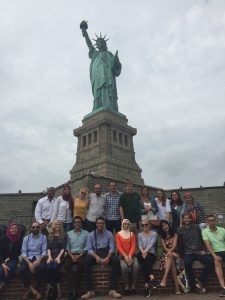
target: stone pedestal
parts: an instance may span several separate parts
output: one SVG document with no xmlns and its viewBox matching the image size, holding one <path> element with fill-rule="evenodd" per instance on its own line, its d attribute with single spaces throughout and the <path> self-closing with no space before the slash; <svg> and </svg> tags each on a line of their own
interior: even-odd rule
<svg viewBox="0 0 225 300">
<path fill-rule="evenodd" d="M 141 176 L 141 170 L 135 160 L 135 156 L 133 142 L 133 136 L 136 135 L 136 129 L 127 125 L 128 120 L 125 116 L 119 113 L 113 113 L 112 111 L 102 110 L 93 114 L 87 115 L 82 122 L 84 124 L 80 127 L 74 130 L 74 134 L 78 139 L 76 162 L 70 173 L 71 173 L 71 180 L 77 179 L 87 174 L 91 174 L 111 178 L 117 180 L 130 180 L 135 183 L 142 185 L 144 182 Z"/>
</svg>

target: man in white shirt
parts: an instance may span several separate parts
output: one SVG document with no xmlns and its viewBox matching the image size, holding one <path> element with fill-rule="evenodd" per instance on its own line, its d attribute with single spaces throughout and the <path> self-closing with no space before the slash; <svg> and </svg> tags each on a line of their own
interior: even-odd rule
<svg viewBox="0 0 225 300">
<path fill-rule="evenodd" d="M 99 217 L 103 217 L 105 216 L 105 212 L 106 200 L 104 195 L 102 195 L 102 188 L 101 184 L 95 184 L 95 192 L 89 194 L 89 207 L 88 212 L 86 218 L 86 223 L 87 231 L 90 232 L 96 229 L 96 219 Z"/>
<path fill-rule="evenodd" d="M 45 234 L 47 233 L 47 226 L 50 222 L 52 219 L 53 212 L 55 203 L 56 202 L 56 198 L 54 197 L 55 193 L 55 189 L 52 187 L 51 186 L 48 190 L 47 196 L 44 197 L 39 200 L 36 206 L 35 211 L 35 217 L 36 221 L 40 224 L 41 228 L 41 232 Z"/>
</svg>

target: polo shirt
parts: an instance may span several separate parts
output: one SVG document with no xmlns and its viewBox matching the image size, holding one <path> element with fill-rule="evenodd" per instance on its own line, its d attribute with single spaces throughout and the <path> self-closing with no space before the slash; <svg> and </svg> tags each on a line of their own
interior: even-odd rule
<svg viewBox="0 0 225 300">
<path fill-rule="evenodd" d="M 202 233 L 203 240 L 208 240 L 214 252 L 220 252 L 225 251 L 225 229 L 217 226 L 215 231 L 210 230 L 210 228 L 208 227 L 203 230 Z"/>
</svg>

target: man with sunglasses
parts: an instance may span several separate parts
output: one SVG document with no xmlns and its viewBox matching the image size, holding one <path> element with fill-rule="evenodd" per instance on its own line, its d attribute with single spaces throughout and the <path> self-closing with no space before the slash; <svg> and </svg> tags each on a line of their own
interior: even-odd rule
<svg viewBox="0 0 225 300">
<path fill-rule="evenodd" d="M 96 230 L 92 231 L 89 236 L 87 241 L 87 245 L 88 255 L 85 259 L 84 268 L 87 280 L 87 293 L 82 296 L 81 295 L 81 299 L 88 299 L 95 296 L 95 293 L 93 287 L 91 267 L 96 264 L 103 266 L 106 265 L 111 265 L 112 269 L 111 272 L 110 285 L 109 296 L 116 298 L 121 298 L 120 294 L 116 292 L 117 282 L 118 277 L 119 273 L 119 261 L 118 257 L 114 255 L 115 248 L 115 244 L 114 240 L 113 235 L 109 230 L 105 230 L 105 221 L 103 217 L 98 217 L 96 220 Z"/>
<path fill-rule="evenodd" d="M 30 293 L 34 294 L 35 299 L 40 299 L 41 295 L 38 291 L 36 287 L 40 284 L 46 265 L 45 260 L 47 253 L 47 240 L 46 236 L 40 233 L 40 225 L 38 222 L 34 222 L 32 225 L 30 234 L 24 237 L 22 245 L 22 249 L 21 252 L 22 258 L 20 270 L 21 276 L 24 286 L 27 290 L 21 299 L 27 299 Z M 31 283 L 31 273 L 35 278 L 36 285 Z"/>
<path fill-rule="evenodd" d="M 65 269 L 68 281 L 69 289 L 69 300 L 73 300 L 77 299 L 80 283 L 81 278 L 83 271 L 84 262 L 84 258 L 86 251 L 85 247 L 89 234 L 86 230 L 82 229 L 82 218 L 79 216 L 74 216 L 74 229 L 67 233 L 68 240 L 67 241 L 67 256 L 65 262 Z M 78 266 L 77 267 L 75 272 L 71 271 L 74 265 Z"/>
</svg>

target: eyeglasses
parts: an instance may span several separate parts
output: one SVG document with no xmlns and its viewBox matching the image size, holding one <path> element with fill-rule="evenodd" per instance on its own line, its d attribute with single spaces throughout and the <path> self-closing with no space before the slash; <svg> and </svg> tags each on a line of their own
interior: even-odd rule
<svg viewBox="0 0 225 300">
<path fill-rule="evenodd" d="M 104 222 L 98 222 L 95 224 L 100 225 L 104 225 Z"/>
<path fill-rule="evenodd" d="M 149 225 L 147 224 L 141 224 L 142 227 L 147 227 Z"/>
<path fill-rule="evenodd" d="M 32 229 L 39 229 L 41 227 L 37 226 L 32 226 Z"/>
</svg>

